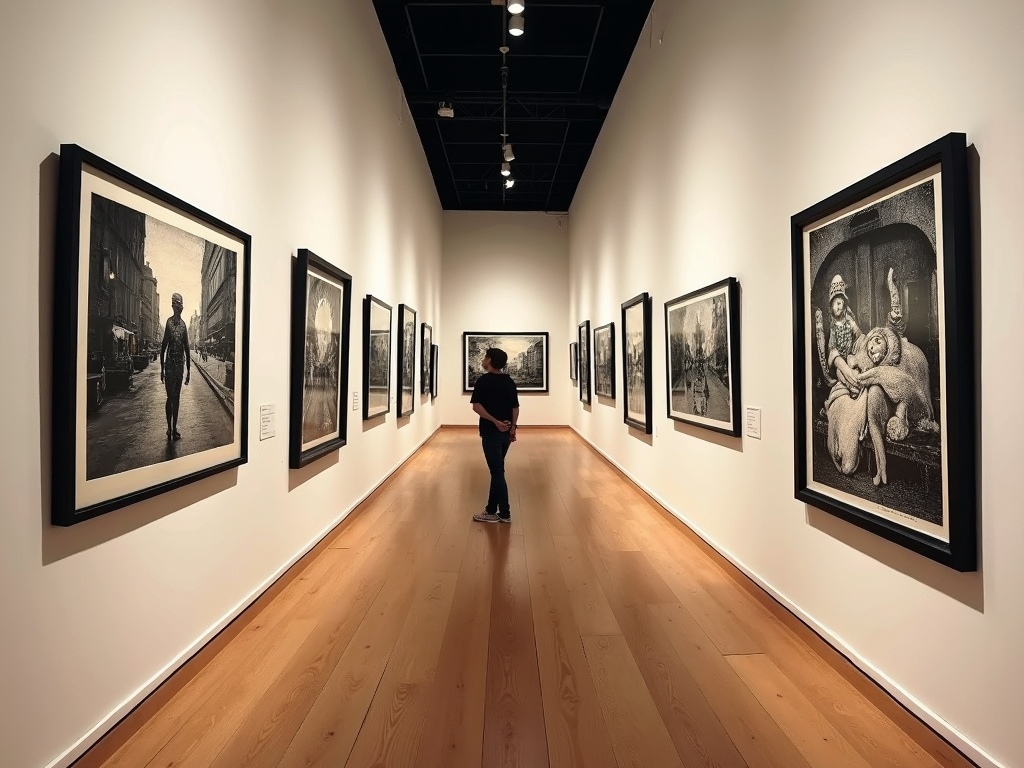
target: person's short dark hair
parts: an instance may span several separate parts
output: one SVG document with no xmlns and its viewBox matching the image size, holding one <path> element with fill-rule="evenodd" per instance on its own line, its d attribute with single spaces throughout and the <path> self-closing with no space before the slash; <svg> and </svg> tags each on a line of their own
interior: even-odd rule
<svg viewBox="0 0 1024 768">
<path fill-rule="evenodd" d="M 507 353 L 498 348 L 488 348 L 486 355 L 490 360 L 492 367 L 499 370 L 504 369 L 507 364 L 508 358 Z"/>
</svg>

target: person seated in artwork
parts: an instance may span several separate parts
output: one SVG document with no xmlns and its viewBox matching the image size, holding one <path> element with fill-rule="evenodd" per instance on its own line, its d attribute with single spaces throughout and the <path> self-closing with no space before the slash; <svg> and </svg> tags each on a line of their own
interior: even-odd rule
<svg viewBox="0 0 1024 768">
<path fill-rule="evenodd" d="M 861 441 L 870 435 L 878 470 L 872 480 L 875 486 L 888 483 L 885 438 L 895 443 L 904 440 L 913 430 L 924 433 L 938 432 L 939 426 L 935 420 L 930 395 L 930 379 L 927 360 L 922 350 L 904 337 L 905 327 L 900 298 L 890 268 L 887 279 L 891 305 L 886 327 L 876 327 L 857 337 L 849 354 L 842 359 L 830 353 L 830 363 L 834 358 L 837 377 L 824 406 L 828 423 L 828 449 L 837 469 L 845 475 L 852 475 L 859 466 Z"/>
</svg>

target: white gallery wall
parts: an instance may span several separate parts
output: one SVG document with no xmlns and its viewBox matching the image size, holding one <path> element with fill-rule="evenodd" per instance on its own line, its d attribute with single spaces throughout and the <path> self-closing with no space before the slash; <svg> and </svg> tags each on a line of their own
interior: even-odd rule
<svg viewBox="0 0 1024 768">
<path fill-rule="evenodd" d="M 982 765 L 1024 766 L 1024 729 L 1020 728 L 1024 637 L 1024 521 L 1019 483 L 1024 412 L 1017 406 L 1024 365 L 1016 350 L 1024 328 L 1020 211 L 1024 206 L 1024 5 L 1016 0 L 864 2 L 856 7 L 833 0 L 698 2 L 658 0 L 630 64 L 570 212 L 570 322 L 616 317 L 621 302 L 645 290 L 653 295 L 653 376 L 656 434 L 648 441 L 628 432 L 617 409 L 572 403 L 572 426 L 838 645 L 872 675 Z M 965 132 L 974 148 L 971 164 L 976 286 L 980 568 L 962 575 L 794 500 L 793 324 L 789 217 L 953 130 Z M 728 438 L 666 418 L 664 302 L 729 276 L 740 280 L 743 405 L 762 408 L 763 439 Z"/>
<path fill-rule="evenodd" d="M 412 418 L 396 421 L 395 412 L 365 427 L 360 412 L 347 409 L 349 445 L 297 472 L 288 470 L 290 274 L 295 250 L 306 247 L 353 275 L 350 389 L 361 388 L 362 297 L 369 292 L 395 306 L 405 301 L 439 331 L 442 211 L 370 1 L 296 0 L 185 0 L 168 4 L 123 0 L 4 2 L 0 17 L 0 221 L 5 292 L 0 307 L 5 367 L 0 396 L 8 408 L 0 439 L 0 660 L 0 764 L 24 768 L 66 764 L 224 620 L 345 514 L 437 429 L 440 410 L 418 395 Z M 64 530 L 49 525 L 49 405 L 56 154 L 62 142 L 75 143 L 252 235 L 248 465 Z M 277 405 L 277 437 L 259 442 L 260 404 Z M 168 316 L 171 288 L 160 286 L 162 317 Z"/>
<path fill-rule="evenodd" d="M 549 332 L 549 393 L 520 393 L 520 425 L 567 425 L 573 393 L 570 388 L 568 346 L 572 338 L 566 305 L 569 292 L 568 241 L 569 228 L 565 216 L 538 212 L 483 212 L 446 211 L 443 215 L 442 296 L 443 333 L 439 334 L 439 386 L 442 424 L 450 425 L 476 425 L 479 419 L 472 410 L 469 393 L 463 393 L 463 332 Z"/>
</svg>

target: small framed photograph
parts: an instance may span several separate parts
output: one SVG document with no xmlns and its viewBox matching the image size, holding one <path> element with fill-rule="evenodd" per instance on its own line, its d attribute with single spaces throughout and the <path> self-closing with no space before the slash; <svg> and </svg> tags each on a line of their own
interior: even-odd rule
<svg viewBox="0 0 1024 768">
<path fill-rule="evenodd" d="M 74 144 L 61 146 L 54 299 L 52 482 L 52 523 L 67 526 L 152 497 L 247 462 L 247 446 L 250 236 Z"/>
<path fill-rule="evenodd" d="M 579 324 L 577 331 L 577 342 L 579 353 L 579 366 L 578 373 L 579 397 L 580 401 L 586 404 L 591 404 L 590 357 L 590 321 L 586 320 Z"/>
<path fill-rule="evenodd" d="M 615 366 L 614 321 L 594 329 L 593 337 L 594 363 L 594 391 L 598 396 L 615 399 Z"/>
<path fill-rule="evenodd" d="M 432 328 L 429 324 L 421 323 L 421 372 L 420 376 L 421 384 L 421 394 L 428 394 L 431 392 L 432 376 Z"/>
<path fill-rule="evenodd" d="M 792 217 L 795 420 L 795 496 L 799 499 L 959 571 L 977 569 L 975 417 L 971 240 L 965 135 L 953 132 Z"/>
<path fill-rule="evenodd" d="M 578 342 L 571 342 L 569 346 L 569 362 L 570 378 L 573 382 L 578 380 L 579 357 Z"/>
<path fill-rule="evenodd" d="M 625 395 L 624 400 L 624 423 L 650 435 L 653 431 L 651 359 L 651 311 L 651 298 L 645 292 L 621 304 L 623 370 Z"/>
<path fill-rule="evenodd" d="M 416 367 L 415 363 L 416 353 L 416 311 L 405 304 L 400 304 L 398 318 L 398 366 L 399 382 L 398 415 L 399 419 L 411 415 L 415 409 L 415 379 Z"/>
<path fill-rule="evenodd" d="M 732 277 L 665 303 L 666 351 L 666 366 L 668 377 L 668 418 L 738 437 L 741 427 L 738 302 L 738 282 Z"/>
<path fill-rule="evenodd" d="M 289 467 L 298 468 L 346 445 L 347 421 L 344 405 L 348 384 L 351 305 L 351 276 L 306 249 L 300 249 L 293 264 L 292 309 L 290 428 Z"/>
<path fill-rule="evenodd" d="M 392 307 L 371 295 L 367 295 L 364 300 L 363 375 L 364 411 L 364 421 L 384 415 L 390 411 L 391 319 Z"/>
<path fill-rule="evenodd" d="M 431 347 L 431 385 L 430 394 L 432 400 L 436 398 L 438 393 L 439 371 L 438 363 L 439 359 L 439 346 L 434 343 Z"/>
<path fill-rule="evenodd" d="M 508 374 L 515 382 L 519 392 L 548 392 L 548 332 L 463 332 L 463 392 L 472 392 L 478 378 L 484 373 L 480 365 L 488 348 L 499 348 L 507 354 L 508 362 L 502 372 Z"/>
</svg>

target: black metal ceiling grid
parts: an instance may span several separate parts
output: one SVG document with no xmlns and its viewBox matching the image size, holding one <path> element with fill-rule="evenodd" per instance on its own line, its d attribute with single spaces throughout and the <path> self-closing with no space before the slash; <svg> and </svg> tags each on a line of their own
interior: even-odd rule
<svg viewBox="0 0 1024 768">
<path fill-rule="evenodd" d="M 504 5 L 482 0 L 452 0 L 448 2 L 408 2 L 404 0 L 373 0 L 444 208 L 448 210 L 568 210 L 614 95 L 650 10 L 653 0 L 526 0 L 525 34 L 517 38 L 507 34 L 509 15 Z M 500 174 L 502 133 L 501 45 L 510 47 L 504 61 L 508 68 L 507 133 L 516 155 L 511 167 L 515 185 L 507 190 Z M 455 118 L 441 118 L 436 111 L 441 101 L 452 104 Z"/>
</svg>

